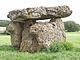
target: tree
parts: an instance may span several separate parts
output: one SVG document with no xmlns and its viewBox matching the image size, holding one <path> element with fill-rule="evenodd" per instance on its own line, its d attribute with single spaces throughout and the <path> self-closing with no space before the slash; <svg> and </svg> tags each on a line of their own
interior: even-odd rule
<svg viewBox="0 0 80 60">
<path fill-rule="evenodd" d="M 68 32 L 75 32 L 80 30 L 80 25 L 76 23 L 73 21 L 66 21 L 65 23 L 64 21 L 65 30 Z"/>
<path fill-rule="evenodd" d="M 0 27 L 5 27 L 11 22 L 9 20 L 0 20 Z"/>
</svg>

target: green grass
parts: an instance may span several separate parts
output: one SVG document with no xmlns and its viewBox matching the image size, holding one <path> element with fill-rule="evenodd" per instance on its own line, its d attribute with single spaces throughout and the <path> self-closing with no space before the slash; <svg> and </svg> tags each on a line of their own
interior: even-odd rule
<svg viewBox="0 0 80 60">
<path fill-rule="evenodd" d="M 24 52 L 20 52 L 12 47 L 11 48 L 10 37 L 9 35 L 0 35 L 0 60 L 80 60 L 80 52 L 76 51 L 66 51 L 54 53 L 41 52 L 33 53 Z M 79 49 L 80 43 L 80 32 L 75 32 L 73 33 L 72 31 L 71 33 L 67 33 L 67 41 L 73 43 L 75 47 L 78 47 Z"/>
<path fill-rule="evenodd" d="M 79 47 L 80 49 L 80 32 L 68 32 L 67 34 L 66 32 L 67 40 L 67 41 L 73 43 L 75 47 Z"/>
</svg>

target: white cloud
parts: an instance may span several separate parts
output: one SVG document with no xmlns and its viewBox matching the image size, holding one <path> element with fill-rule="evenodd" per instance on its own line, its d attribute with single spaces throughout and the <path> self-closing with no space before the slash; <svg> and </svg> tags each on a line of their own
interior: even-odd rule
<svg viewBox="0 0 80 60">
<path fill-rule="evenodd" d="M 79 21 L 80 17 L 80 10 L 79 3 L 80 5 L 80 0 L 1 0 L 0 3 L 0 19 L 7 19 L 7 17 L 6 17 L 9 11 L 16 9 L 21 9 L 29 7 L 33 7 L 46 6 L 55 6 L 62 5 L 66 5 L 70 6 L 70 7 L 73 11 L 72 15 L 70 17 L 66 18 L 64 18 L 65 22 L 67 20 L 73 20 L 78 23 L 80 23 L 80 19 Z"/>
</svg>

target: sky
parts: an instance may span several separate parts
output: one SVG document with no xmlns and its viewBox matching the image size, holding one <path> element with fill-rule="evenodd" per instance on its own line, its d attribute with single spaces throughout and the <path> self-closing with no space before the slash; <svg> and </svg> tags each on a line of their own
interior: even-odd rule
<svg viewBox="0 0 80 60">
<path fill-rule="evenodd" d="M 67 21 L 71 20 L 75 21 L 75 22 L 80 24 L 80 0 L 1 0 L 0 3 L 0 21 L 2 18 L 2 20 L 6 19 L 4 20 L 9 20 L 7 17 L 8 12 L 13 10 L 16 9 L 21 9 L 31 7 L 38 7 L 43 6 L 48 7 L 52 7 L 60 5 L 68 5 L 71 9 L 73 12 L 71 16 L 64 18 L 63 17 L 63 21 Z"/>
</svg>

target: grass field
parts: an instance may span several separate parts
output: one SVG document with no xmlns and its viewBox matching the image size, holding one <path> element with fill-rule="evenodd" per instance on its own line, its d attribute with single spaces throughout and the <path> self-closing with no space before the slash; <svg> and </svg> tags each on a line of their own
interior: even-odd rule
<svg viewBox="0 0 80 60">
<path fill-rule="evenodd" d="M 67 34 L 66 32 L 67 40 L 68 41 L 74 44 L 75 47 L 79 47 L 80 49 L 80 32 L 68 32 Z"/>
<path fill-rule="evenodd" d="M 11 48 L 10 37 L 9 35 L 0 35 L 0 60 L 80 60 L 80 52 L 78 51 L 66 51 L 54 53 L 41 52 L 33 53 L 33 54 L 25 52 L 20 52 L 15 49 L 12 47 Z M 75 47 L 76 47 L 80 48 L 80 32 L 73 32 L 75 33 L 72 32 L 70 33 L 66 33 L 67 37 L 67 41 L 73 43 Z"/>
</svg>

